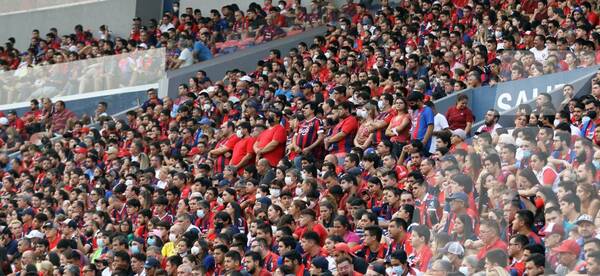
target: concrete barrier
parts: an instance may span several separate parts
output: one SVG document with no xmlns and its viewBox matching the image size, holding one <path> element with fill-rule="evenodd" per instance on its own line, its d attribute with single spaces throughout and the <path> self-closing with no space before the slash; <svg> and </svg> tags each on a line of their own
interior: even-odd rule
<svg viewBox="0 0 600 276">
<path fill-rule="evenodd" d="M 292 48 L 296 47 L 301 42 L 311 44 L 315 36 L 324 34 L 327 27 L 317 27 L 297 35 L 281 39 L 241 50 L 231 54 L 220 56 L 216 58 L 173 71 L 168 71 L 165 78 L 161 81 L 159 90 L 160 96 L 168 95 L 171 97 L 177 97 L 177 86 L 182 83 L 188 83 L 188 79 L 193 76 L 200 70 L 205 70 L 212 81 L 222 79 L 227 71 L 237 68 L 249 72 L 255 69 L 258 61 L 266 57 L 271 49 L 279 49 L 284 55 Z"/>
<path fill-rule="evenodd" d="M 148 23 L 149 19 L 153 18 L 160 20 L 163 7 L 163 0 L 107 0 L 103 1 L 82 2 L 75 4 L 34 10 L 29 12 L 17 12 L 0 16 L 0 24 L 4 29 L 0 34 L 0 42 L 5 42 L 10 37 L 16 38 L 16 48 L 24 50 L 30 45 L 31 33 L 33 29 L 39 29 L 42 37 L 49 32 L 49 28 L 56 27 L 61 35 L 74 33 L 74 25 L 81 24 L 85 29 L 89 29 L 97 36 L 99 26 L 106 24 L 114 35 L 128 38 L 131 30 L 132 17 L 138 16 L 142 18 L 144 24 Z"/>
</svg>

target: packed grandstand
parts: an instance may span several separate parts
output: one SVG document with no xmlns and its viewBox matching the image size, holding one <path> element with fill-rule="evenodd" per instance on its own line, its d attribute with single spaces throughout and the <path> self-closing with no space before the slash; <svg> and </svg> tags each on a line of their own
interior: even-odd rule
<svg viewBox="0 0 600 276">
<path fill-rule="evenodd" d="M 334 1 L 265 1 L 242 7 L 232 3 L 216 10 L 180 6 L 177 1 L 157 19 L 134 18 L 129 38 L 112 34 L 107 23 L 94 32 L 73 21 L 74 30 L 33 30 L 28 49 L 17 49 L 13 38 L 0 48 L 0 97 L 2 105 L 28 100 L 29 111 L 4 110 L 0 115 L 0 199 L 0 275 L 312 275 L 367 276 L 444 275 L 600 275 L 600 74 L 598 70 L 600 35 L 597 1 L 360 0 L 335 5 Z M 100 101 L 92 114 L 77 114 L 68 109 L 71 102 L 54 97 L 119 87 L 124 88 L 148 81 L 160 71 L 191 68 L 204 61 L 301 34 L 311 28 L 323 28 L 323 34 L 285 50 L 273 48 L 267 56 L 256 57 L 255 69 L 228 68 L 224 77 L 197 70 L 174 91 L 147 90 L 147 99 L 120 116 L 108 112 L 111 101 Z M 495 104 L 481 112 L 480 99 L 498 97 L 487 89 L 515 83 L 534 82 L 585 71 L 568 82 L 501 110 Z M 23 84 L 26 74 L 49 67 L 50 75 L 29 74 L 31 84 Z M 99 58 L 114 71 L 98 70 L 92 61 Z M 152 51 L 162 51 L 151 62 L 144 60 Z"/>
</svg>

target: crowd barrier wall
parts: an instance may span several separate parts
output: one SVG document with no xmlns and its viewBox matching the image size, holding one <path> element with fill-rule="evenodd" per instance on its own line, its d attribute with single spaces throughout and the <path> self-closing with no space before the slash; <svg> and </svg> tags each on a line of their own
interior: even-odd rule
<svg viewBox="0 0 600 276">
<path fill-rule="evenodd" d="M 74 33 L 74 25 L 81 24 L 85 30 L 89 29 L 97 38 L 99 25 L 107 25 L 114 36 L 128 37 L 131 30 L 132 17 L 138 16 L 142 18 L 144 25 L 152 18 L 160 19 L 163 7 L 163 0 L 106 0 L 102 1 L 78 1 L 71 4 L 54 6 L 26 11 L 17 11 L 0 14 L 0 26 L 4 26 L 4 31 L 0 32 L 0 42 L 4 43 L 11 37 L 16 38 L 16 49 L 26 50 L 30 43 L 32 29 L 38 29 L 43 38 L 51 27 L 56 27 L 61 35 Z M 9 0 L 14 3 L 22 0 Z"/>
<path fill-rule="evenodd" d="M 570 71 L 545 75 L 538 77 L 500 83 L 493 86 L 486 86 L 472 89 L 468 89 L 449 95 L 442 99 L 435 101 L 435 105 L 438 112 L 445 113 L 450 107 L 455 105 L 459 94 L 466 94 L 469 98 L 469 105 L 475 117 L 475 126 L 482 125 L 485 113 L 492 108 L 497 110 L 502 114 L 509 115 L 511 110 L 514 110 L 519 104 L 528 103 L 535 100 L 538 94 L 544 92 L 553 94 L 553 100 L 559 103 L 562 101 L 562 93 L 552 93 L 561 90 L 565 84 L 574 84 L 574 80 L 588 79 L 597 72 L 600 66 L 596 65 L 586 68 L 582 68 Z M 576 93 L 582 92 L 586 86 L 582 84 L 574 87 Z"/>
<path fill-rule="evenodd" d="M 200 70 L 206 71 L 211 80 L 216 81 L 222 79 L 227 71 L 237 68 L 244 71 L 249 72 L 255 69 L 258 61 L 266 57 L 271 49 L 278 49 L 285 55 L 291 48 L 295 48 L 300 42 L 311 44 L 315 36 L 324 34 L 327 27 L 317 27 L 297 35 L 262 44 L 209 60 L 176 70 L 168 71 L 165 78 L 161 81 L 159 92 L 161 96 L 177 97 L 177 86 L 182 83 L 188 83 L 188 79 Z"/>
</svg>

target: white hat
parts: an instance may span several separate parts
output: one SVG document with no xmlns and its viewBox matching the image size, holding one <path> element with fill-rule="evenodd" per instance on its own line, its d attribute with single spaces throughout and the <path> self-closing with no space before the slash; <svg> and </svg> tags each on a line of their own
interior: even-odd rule
<svg viewBox="0 0 600 276">
<path fill-rule="evenodd" d="M 252 78 L 250 76 L 246 75 L 240 78 L 241 81 L 252 82 Z"/>
<path fill-rule="evenodd" d="M 240 100 L 239 98 L 234 96 L 230 96 L 228 99 L 228 101 L 230 101 L 234 104 L 235 104 L 241 101 Z"/>
<path fill-rule="evenodd" d="M 191 199 L 196 198 L 202 198 L 202 194 L 199 192 L 194 192 L 192 193 L 191 194 L 189 198 Z"/>
<path fill-rule="evenodd" d="M 461 129 L 454 129 L 456 130 L 452 130 L 452 134 L 453 136 L 457 136 L 461 138 L 462 140 L 466 140 L 466 138 L 467 134 L 466 134 L 465 130 Z"/>
<path fill-rule="evenodd" d="M 507 144 L 515 145 L 515 140 L 513 136 L 505 133 L 506 134 L 502 134 L 499 136 L 498 143 Z"/>
<path fill-rule="evenodd" d="M 5 117 L 0 117 L 0 125 L 8 125 L 9 123 L 8 119 Z"/>
<path fill-rule="evenodd" d="M 142 43 L 137 46 L 140 48 L 148 49 L 148 48 L 147 44 L 143 43 Z"/>
<path fill-rule="evenodd" d="M 38 230 L 32 230 L 30 233 L 25 236 L 25 237 L 30 239 L 35 238 L 39 238 L 41 239 L 45 237 L 45 235 L 43 233 Z"/>
<path fill-rule="evenodd" d="M 460 256 L 464 256 L 464 249 L 462 245 L 458 242 L 450 242 L 443 248 L 443 252 L 445 253 L 449 253 Z"/>
</svg>

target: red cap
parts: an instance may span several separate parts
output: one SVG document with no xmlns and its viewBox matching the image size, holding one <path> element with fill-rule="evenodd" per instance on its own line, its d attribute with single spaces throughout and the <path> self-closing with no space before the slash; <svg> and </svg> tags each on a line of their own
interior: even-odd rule
<svg viewBox="0 0 600 276">
<path fill-rule="evenodd" d="M 83 147 L 79 147 L 79 146 L 75 148 L 75 153 L 80 154 L 87 154 L 87 149 Z"/>
<path fill-rule="evenodd" d="M 193 156 L 200 153 L 200 150 L 196 147 L 192 148 L 188 153 L 188 156 Z"/>
<path fill-rule="evenodd" d="M 580 253 L 580 247 L 575 240 L 564 240 L 559 246 L 554 249 L 555 252 L 560 253 L 573 253 L 578 256 Z"/>
<path fill-rule="evenodd" d="M 560 234 L 561 236 L 565 235 L 563 226 L 560 224 L 553 223 L 549 223 L 544 227 L 543 232 L 546 236 L 553 234 Z"/>
<path fill-rule="evenodd" d="M 118 154 L 118 157 L 121 158 L 126 157 L 130 155 L 129 151 L 126 149 L 121 149 Z"/>
<path fill-rule="evenodd" d="M 338 252 L 342 252 L 346 253 L 350 255 L 354 255 L 354 252 L 352 251 L 347 243 L 337 243 L 334 248 L 334 250 Z"/>
</svg>

